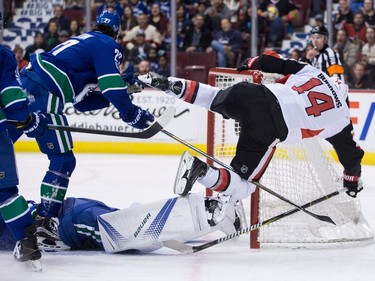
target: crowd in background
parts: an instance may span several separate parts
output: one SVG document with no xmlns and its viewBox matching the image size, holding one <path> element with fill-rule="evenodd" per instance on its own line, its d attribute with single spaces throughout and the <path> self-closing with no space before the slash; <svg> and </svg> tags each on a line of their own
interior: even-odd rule
<svg viewBox="0 0 375 281">
<path fill-rule="evenodd" d="M 250 56 L 252 19 L 251 0 L 176 0 L 177 36 L 177 51 L 182 52 L 214 52 L 216 56 L 216 65 L 220 67 L 235 67 L 240 60 Z M 149 1 L 143 0 L 91 0 L 93 18 L 103 10 L 117 11 L 121 18 L 121 30 L 117 40 L 123 47 L 126 60 L 122 66 L 122 71 L 136 71 L 142 73 L 153 71 L 166 76 L 170 76 L 169 53 L 171 46 L 171 8 L 169 0 Z M 334 42 L 333 48 L 339 55 L 344 66 L 346 80 L 351 88 L 375 88 L 375 18 L 374 0 L 335 0 L 339 7 L 333 13 L 334 34 L 331 34 Z M 298 0 L 258 0 L 258 53 L 269 47 L 277 51 L 283 39 L 289 39 L 302 20 L 304 25 L 309 23 L 303 17 L 307 9 Z M 65 7 L 57 4 L 54 8 L 54 14 L 42 32 L 35 33 L 33 45 L 23 47 L 17 46 L 14 50 L 21 69 L 27 62 L 29 54 L 41 51 L 48 51 L 71 37 L 85 32 L 85 0 L 66 0 Z M 326 1 L 311 0 L 307 11 L 315 25 L 326 25 L 325 16 Z M 301 59 L 312 46 L 308 42 L 304 50 L 293 49 L 289 51 L 290 58 Z M 82 11 L 82 18 L 70 17 L 72 11 Z"/>
</svg>

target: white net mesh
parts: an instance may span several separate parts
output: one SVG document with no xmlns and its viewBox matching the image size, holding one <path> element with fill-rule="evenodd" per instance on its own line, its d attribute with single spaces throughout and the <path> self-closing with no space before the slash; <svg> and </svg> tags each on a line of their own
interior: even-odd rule
<svg viewBox="0 0 375 281">
<path fill-rule="evenodd" d="M 342 169 L 332 156 L 330 152 L 331 147 L 326 141 L 312 138 L 295 145 L 279 144 L 267 170 L 261 179 L 261 183 L 299 206 L 342 188 Z M 319 215 L 326 215 L 333 219 L 336 225 L 322 222 L 304 213 L 299 212 L 263 227 L 259 231 L 258 240 L 262 246 L 273 246 L 296 245 L 306 247 L 318 244 L 332 245 L 338 243 L 367 241 L 373 237 L 373 232 L 362 215 L 359 200 L 351 198 L 344 193 L 309 208 L 308 210 Z M 235 150 L 239 131 L 238 123 L 231 120 L 225 120 L 219 114 L 215 114 L 213 128 L 213 156 L 228 164 L 235 154 Z M 271 83 L 281 76 L 273 74 L 264 74 L 260 77 L 252 72 L 240 74 L 233 70 L 215 69 L 210 72 L 210 83 L 221 88 L 225 88 L 235 83 L 246 80 L 264 83 Z M 294 207 L 267 192 L 260 190 L 258 218 L 261 222 L 290 210 Z"/>
</svg>

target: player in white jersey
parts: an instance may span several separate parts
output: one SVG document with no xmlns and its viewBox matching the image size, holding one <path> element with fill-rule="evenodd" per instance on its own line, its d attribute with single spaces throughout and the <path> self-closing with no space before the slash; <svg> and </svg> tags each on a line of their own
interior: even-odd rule
<svg viewBox="0 0 375 281">
<path fill-rule="evenodd" d="M 175 187 L 175 192 L 181 195 L 186 195 L 190 190 L 196 179 L 203 185 L 238 200 L 246 197 L 254 191 L 255 187 L 249 180 L 259 180 L 270 162 L 278 143 L 283 142 L 294 143 L 306 138 L 317 136 L 324 138 L 332 144 L 344 169 L 344 186 L 348 189 L 347 194 L 354 197 L 363 189 L 359 179 L 361 172 L 361 160 L 364 154 L 363 150 L 359 148 L 353 139 L 348 107 L 345 101 L 347 93 L 341 90 L 328 75 L 308 64 L 282 58 L 276 53 L 272 51 L 266 51 L 261 56 L 248 59 L 237 68 L 238 72 L 249 69 L 285 75 L 274 84 L 259 85 L 247 82 L 241 82 L 225 89 L 221 89 L 193 81 L 171 77 L 158 77 L 152 73 L 137 77 L 143 82 L 190 103 L 201 106 L 207 109 L 239 122 L 241 128 L 235 156 L 231 162 L 234 172 L 221 168 L 217 169 L 185 153 L 180 164 Z"/>
</svg>

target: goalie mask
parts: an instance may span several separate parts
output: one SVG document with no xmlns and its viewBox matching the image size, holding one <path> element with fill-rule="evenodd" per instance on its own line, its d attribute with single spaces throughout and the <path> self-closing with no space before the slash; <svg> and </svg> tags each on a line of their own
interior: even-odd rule
<svg viewBox="0 0 375 281">
<path fill-rule="evenodd" d="M 97 16 L 95 25 L 96 27 L 100 26 L 104 26 L 102 25 L 109 27 L 112 32 L 112 34 L 106 34 L 113 37 L 117 37 L 120 27 L 120 19 L 119 15 L 115 12 L 111 12 L 107 10 L 105 10 L 98 16 Z"/>
</svg>

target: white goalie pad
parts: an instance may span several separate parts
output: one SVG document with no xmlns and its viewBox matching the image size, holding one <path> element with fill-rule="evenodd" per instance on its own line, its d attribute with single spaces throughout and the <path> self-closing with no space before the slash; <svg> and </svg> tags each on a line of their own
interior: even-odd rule
<svg viewBox="0 0 375 281">
<path fill-rule="evenodd" d="M 205 208 L 203 192 L 191 194 L 185 197 L 177 197 L 144 204 L 134 205 L 128 208 L 99 216 L 98 220 L 101 238 L 105 251 L 111 253 L 119 252 L 132 249 L 147 251 L 151 251 L 156 250 L 163 246 L 163 241 L 174 239 L 183 242 L 209 233 L 215 230 L 208 223 Z"/>
</svg>

